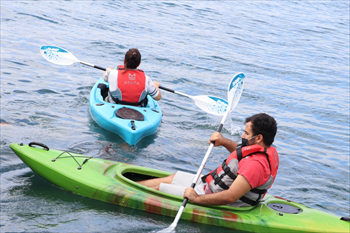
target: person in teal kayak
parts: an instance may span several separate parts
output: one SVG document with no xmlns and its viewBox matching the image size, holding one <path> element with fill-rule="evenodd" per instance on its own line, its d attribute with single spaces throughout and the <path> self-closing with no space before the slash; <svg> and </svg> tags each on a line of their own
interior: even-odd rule
<svg viewBox="0 0 350 233">
<path fill-rule="evenodd" d="M 141 54 L 137 48 L 132 48 L 127 51 L 125 55 L 124 61 L 124 65 L 120 65 L 117 69 L 109 68 L 103 73 L 103 77 L 104 81 L 109 83 L 109 88 L 108 95 L 105 99 L 105 101 L 112 103 L 131 105 L 138 106 L 145 106 L 147 103 L 147 95 L 150 95 L 153 99 L 157 100 L 161 100 L 161 93 L 159 89 L 160 84 L 156 81 L 152 81 L 143 71 L 137 68 L 141 63 Z"/>
<path fill-rule="evenodd" d="M 180 171 L 167 177 L 151 179 L 137 182 L 157 190 L 177 195 L 187 197 L 191 203 L 210 205 L 228 205 L 237 207 L 250 206 L 254 206 L 259 203 L 272 185 L 275 179 L 279 165 L 279 157 L 276 149 L 272 146 L 277 130 L 277 124 L 274 118 L 265 113 L 259 113 L 245 119 L 246 126 L 242 138 L 242 143 L 240 144 L 223 137 L 221 133 L 216 132 L 211 135 L 209 143 L 215 142 L 214 147 L 223 146 L 231 153 L 228 158 L 224 160 L 222 164 L 207 174 L 201 177 L 194 188 L 189 188 L 195 176 L 196 175 Z"/>
</svg>

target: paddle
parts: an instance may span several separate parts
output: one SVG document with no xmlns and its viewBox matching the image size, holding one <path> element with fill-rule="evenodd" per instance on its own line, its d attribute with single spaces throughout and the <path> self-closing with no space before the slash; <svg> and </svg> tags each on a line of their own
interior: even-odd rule
<svg viewBox="0 0 350 233">
<path fill-rule="evenodd" d="M 78 60 L 73 54 L 66 50 L 62 48 L 54 46 L 41 46 L 40 51 L 41 55 L 47 60 L 55 64 L 62 65 L 71 65 L 75 63 L 79 63 L 85 65 L 98 69 L 105 71 L 107 69 L 102 67 L 91 64 Z"/>
<path fill-rule="evenodd" d="M 176 94 L 184 96 L 190 98 L 195 101 L 195 104 L 201 109 L 211 114 L 220 116 L 225 114 L 228 105 L 227 101 L 221 98 L 213 96 L 200 95 L 198 96 L 191 96 L 171 89 L 161 86 L 159 86 L 159 88 Z"/>
<path fill-rule="evenodd" d="M 244 85 L 244 81 L 245 75 L 242 73 L 237 73 L 231 80 L 228 87 L 228 108 L 223 117 L 217 130 L 217 132 L 221 132 L 224 123 L 229 113 L 230 112 L 235 108 L 238 103 L 243 90 Z M 212 142 L 209 147 L 198 170 L 196 175 L 191 185 L 192 188 L 194 188 L 202 172 L 210 154 L 214 146 L 214 142 Z M 184 200 L 172 224 L 167 228 L 160 231 L 159 232 L 161 233 L 170 232 L 174 230 L 181 216 L 188 201 L 188 199 L 184 197 Z"/>
<path fill-rule="evenodd" d="M 78 60 L 73 54 L 66 50 L 62 48 L 54 46 L 43 46 L 40 48 L 40 52 L 43 57 L 50 62 L 60 65 L 71 65 L 75 63 L 79 63 L 85 65 L 98 69 L 105 71 L 107 69 L 102 67 L 85 62 Z M 196 105 L 201 109 L 206 112 L 214 115 L 223 115 L 226 111 L 227 107 L 227 101 L 218 97 L 200 95 L 202 96 L 190 96 L 170 89 L 163 87 L 158 87 L 167 91 L 188 97 L 194 100 Z"/>
</svg>

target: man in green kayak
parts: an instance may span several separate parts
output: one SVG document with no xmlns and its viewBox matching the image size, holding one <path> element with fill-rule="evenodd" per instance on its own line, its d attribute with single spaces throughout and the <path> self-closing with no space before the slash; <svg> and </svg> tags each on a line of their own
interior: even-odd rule
<svg viewBox="0 0 350 233">
<path fill-rule="evenodd" d="M 157 100 L 161 100 L 161 93 L 159 89 L 160 84 L 156 81 L 152 81 L 143 71 L 137 68 L 141 63 L 141 54 L 137 48 L 132 48 L 127 51 L 125 55 L 124 61 L 124 65 L 120 65 L 117 69 L 109 68 L 104 72 L 103 77 L 104 81 L 109 83 L 109 88 L 108 95 L 105 100 L 112 103 L 141 106 L 145 106 L 147 99 L 147 95 L 150 95 L 153 99 Z"/>
<path fill-rule="evenodd" d="M 246 206 L 253 206 L 259 203 L 272 185 L 276 177 L 279 164 L 279 158 L 276 149 L 272 146 L 277 130 L 277 124 L 274 118 L 265 113 L 259 113 L 245 119 L 246 126 L 242 138 L 242 143 L 240 144 L 223 137 L 221 133 L 216 132 L 211 135 L 209 143 L 215 142 L 214 147 L 223 146 L 231 153 L 228 158 L 224 160 L 220 166 L 209 173 L 201 177 L 194 188 L 189 188 L 195 176 L 196 175 L 179 171 L 176 173 L 166 177 L 140 181 L 138 183 L 157 190 L 177 195 L 186 197 L 193 203 L 209 205 L 227 205 L 239 207 Z"/>
</svg>

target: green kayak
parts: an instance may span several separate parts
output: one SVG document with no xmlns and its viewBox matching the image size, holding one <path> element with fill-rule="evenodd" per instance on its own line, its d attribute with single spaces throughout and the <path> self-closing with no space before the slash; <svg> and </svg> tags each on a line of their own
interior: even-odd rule
<svg viewBox="0 0 350 233">
<path fill-rule="evenodd" d="M 171 217 L 175 216 L 183 201 L 182 197 L 177 196 L 153 190 L 137 183 L 135 181 L 156 177 L 164 177 L 171 173 L 153 169 L 80 155 L 78 154 L 50 149 L 41 143 L 32 142 L 28 145 L 13 143 L 10 146 L 17 156 L 35 172 L 50 182 L 64 189 L 83 196 L 115 204 Z M 262 202 L 255 207 L 206 206 L 188 203 L 180 219 L 229 228 L 242 231 L 257 232 L 350 232 L 349 220 L 332 214 L 305 206 L 282 198 L 266 195 Z"/>
</svg>

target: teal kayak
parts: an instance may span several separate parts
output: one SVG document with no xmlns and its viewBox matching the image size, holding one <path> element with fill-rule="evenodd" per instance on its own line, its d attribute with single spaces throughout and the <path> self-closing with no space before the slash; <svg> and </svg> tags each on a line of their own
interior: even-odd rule
<svg viewBox="0 0 350 233">
<path fill-rule="evenodd" d="M 151 189 L 134 182 L 141 180 L 157 177 L 164 177 L 170 174 L 169 172 L 107 160 L 95 158 L 68 152 L 50 149 L 41 143 L 32 142 L 28 145 L 13 143 L 10 146 L 17 156 L 36 173 L 55 185 L 71 192 L 87 197 L 156 214 L 172 217 L 176 215 L 183 201 L 183 198 Z M 229 228 L 240 231 L 253 232 L 350 232 L 350 223 L 348 218 L 341 218 L 333 214 L 307 207 L 301 204 L 275 196 L 267 195 L 256 207 L 207 206 L 188 203 L 180 219 Z"/>
<path fill-rule="evenodd" d="M 104 101 L 104 97 L 107 95 L 108 87 L 108 83 L 101 78 L 100 78 L 93 87 L 90 93 L 89 102 L 91 116 L 98 125 L 107 130 L 117 134 L 129 144 L 134 145 L 141 139 L 156 132 L 160 124 L 162 117 L 162 112 L 158 102 L 148 95 L 147 98 L 148 102 L 146 106 L 142 107 L 118 104 L 115 104 Z"/>
</svg>

